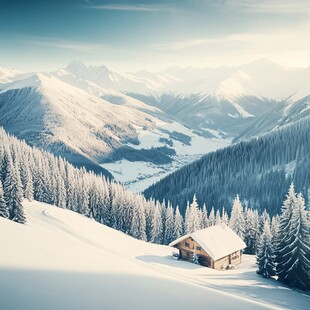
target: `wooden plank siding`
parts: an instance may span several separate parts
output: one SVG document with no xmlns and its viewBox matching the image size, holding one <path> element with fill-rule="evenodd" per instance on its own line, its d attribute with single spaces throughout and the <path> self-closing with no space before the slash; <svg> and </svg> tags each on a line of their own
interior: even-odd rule
<svg viewBox="0 0 310 310">
<path fill-rule="evenodd" d="M 241 258 L 242 254 L 241 250 L 237 251 L 215 261 L 209 256 L 207 252 L 206 253 L 199 244 L 190 237 L 188 237 L 180 242 L 173 246 L 179 250 L 180 259 L 187 261 L 192 262 L 193 256 L 196 253 L 199 257 L 199 261 L 200 265 L 211 268 L 219 270 L 225 270 L 230 265 L 236 265 L 241 263 Z"/>
</svg>

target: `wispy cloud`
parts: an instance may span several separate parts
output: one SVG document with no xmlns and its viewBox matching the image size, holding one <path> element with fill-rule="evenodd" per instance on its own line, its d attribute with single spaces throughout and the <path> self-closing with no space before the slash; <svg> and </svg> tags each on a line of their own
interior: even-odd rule
<svg viewBox="0 0 310 310">
<path fill-rule="evenodd" d="M 104 5 L 90 5 L 89 8 L 92 9 L 103 10 L 118 11 L 122 11 L 143 12 L 165 12 L 171 11 L 175 10 L 170 6 L 157 4 L 158 5 L 152 4 L 148 4 L 150 5 L 144 4 L 108 4 Z"/>
<path fill-rule="evenodd" d="M 96 44 L 74 41 L 67 41 L 61 40 L 54 38 L 24 38 L 17 41 L 21 41 L 24 43 L 42 46 L 61 49 L 69 50 L 86 53 L 95 54 L 111 49 L 111 47 L 101 44 Z"/>
<path fill-rule="evenodd" d="M 232 35 L 213 38 L 190 39 L 182 41 L 156 44 L 153 44 L 151 47 L 161 51 L 167 51 L 180 50 L 198 47 L 205 46 L 215 45 L 225 43 L 236 44 L 240 44 L 254 42 L 259 39 L 263 39 L 263 35 L 256 34 L 256 35 L 244 33 L 240 34 L 234 34 Z"/>
<path fill-rule="evenodd" d="M 253 0 L 225 0 L 223 1 L 217 1 L 213 3 L 214 5 L 222 8 L 223 9 L 231 9 L 231 8 L 243 11 L 257 13 L 276 13 L 280 14 L 282 13 L 287 14 L 306 13 L 310 13 L 310 0 L 259 0 L 261 1 Z"/>
</svg>

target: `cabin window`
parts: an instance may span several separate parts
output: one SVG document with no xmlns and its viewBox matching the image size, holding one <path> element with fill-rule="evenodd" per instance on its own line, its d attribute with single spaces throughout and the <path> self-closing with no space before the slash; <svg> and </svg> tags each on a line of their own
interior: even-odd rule
<svg viewBox="0 0 310 310">
<path fill-rule="evenodd" d="M 239 257 L 238 253 L 239 255 L 239 251 L 235 251 L 237 252 L 232 253 L 231 257 L 233 258 L 231 259 L 237 259 Z"/>
<path fill-rule="evenodd" d="M 196 250 L 201 251 L 201 247 L 200 246 L 196 246 Z"/>
<path fill-rule="evenodd" d="M 185 242 L 185 246 L 188 247 L 190 247 L 190 244 L 187 242 Z"/>
</svg>

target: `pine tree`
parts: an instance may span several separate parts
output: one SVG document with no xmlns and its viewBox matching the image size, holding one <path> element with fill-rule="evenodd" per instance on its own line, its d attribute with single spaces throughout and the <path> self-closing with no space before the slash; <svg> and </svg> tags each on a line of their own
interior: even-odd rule
<svg viewBox="0 0 310 310">
<path fill-rule="evenodd" d="M 193 201 L 189 207 L 188 214 L 187 214 L 186 233 L 191 233 L 201 229 L 201 219 L 199 215 L 198 204 L 196 198 L 196 194 L 195 196 L 194 194 Z"/>
<path fill-rule="evenodd" d="M 245 253 L 250 254 L 256 254 L 258 240 L 259 238 L 258 229 L 259 231 L 259 218 L 257 213 L 252 211 L 251 209 L 247 209 L 246 213 L 245 214 L 245 225 L 244 240 L 247 246 L 245 250 Z"/>
<path fill-rule="evenodd" d="M 278 214 L 277 216 L 273 216 L 271 222 L 271 228 L 272 242 L 275 247 L 276 238 L 277 234 L 278 234 L 279 226 L 279 221 Z"/>
<path fill-rule="evenodd" d="M 134 209 L 131 228 L 131 235 L 135 238 L 145 241 L 147 240 L 146 231 L 146 225 L 145 212 L 144 205 L 141 203 L 134 208 Z"/>
<path fill-rule="evenodd" d="M 176 209 L 175 213 L 174 230 L 174 239 L 176 239 L 180 238 L 183 234 L 183 220 L 182 215 L 181 215 L 179 210 L 179 206 L 177 206 Z"/>
<path fill-rule="evenodd" d="M 277 241 L 277 262 L 278 280 L 287 285 L 304 290 L 310 290 L 310 235 L 309 228 L 310 226 L 305 209 L 305 203 L 301 193 L 296 197 L 293 184 L 291 184 L 287 198 L 284 202 L 280 219 L 280 226 Z"/>
<path fill-rule="evenodd" d="M 270 227 L 270 217 L 265 208 L 259 219 L 259 235 L 261 235 L 263 233 L 265 224 L 267 221 L 269 224 Z"/>
<path fill-rule="evenodd" d="M 292 267 L 293 262 L 291 258 L 293 248 L 292 246 L 296 237 L 293 234 L 292 225 L 293 211 L 296 206 L 296 196 L 293 182 L 291 183 L 286 199 L 283 204 L 280 217 L 279 230 L 276 239 L 276 255 L 277 271 L 278 279 L 283 282 L 285 282 L 289 271 Z"/>
<path fill-rule="evenodd" d="M 223 206 L 222 213 L 222 223 L 226 224 L 224 225 L 229 225 L 229 220 L 228 215 L 224 207 Z"/>
<path fill-rule="evenodd" d="M 163 243 L 162 242 L 163 236 L 163 228 L 161 212 L 161 207 L 159 203 L 157 202 L 154 209 L 152 221 L 151 240 L 151 242 L 159 244 Z"/>
<path fill-rule="evenodd" d="M 230 220 L 229 225 L 232 230 L 242 239 L 244 238 L 244 225 L 245 227 L 244 220 L 243 210 L 239 197 L 239 195 L 237 195 L 234 200 L 232 208 Z"/>
<path fill-rule="evenodd" d="M 214 226 L 215 224 L 215 211 L 213 206 L 211 210 L 212 211 L 210 211 L 208 224 L 209 228 L 210 226 Z"/>
<path fill-rule="evenodd" d="M 29 167 L 26 167 L 26 177 L 25 181 L 24 196 L 26 198 L 30 201 L 32 201 L 34 196 L 34 194 L 33 181 L 32 176 L 30 172 Z"/>
<path fill-rule="evenodd" d="M 218 209 L 216 212 L 215 221 L 215 225 L 218 225 L 222 223 L 221 216 L 220 217 L 220 212 Z"/>
<path fill-rule="evenodd" d="M 256 258 L 258 267 L 257 273 L 261 275 L 261 276 L 265 278 L 269 278 L 276 275 L 275 258 L 274 251 L 272 243 L 272 237 L 268 221 L 266 221 L 264 227 L 263 232 L 260 239 L 258 247 L 258 250 Z"/>
<path fill-rule="evenodd" d="M 22 204 L 23 195 L 19 172 L 13 165 L 13 163 L 9 160 L 7 168 L 4 185 L 4 191 L 6 204 L 8 208 L 9 212 L 9 218 L 16 222 L 23 224 L 27 223 L 24 211 Z"/>
<path fill-rule="evenodd" d="M 208 215 L 207 211 L 206 204 L 203 204 L 202 212 L 201 223 L 201 228 L 203 229 L 208 227 Z"/>
<path fill-rule="evenodd" d="M 296 257 L 294 268 L 295 266 L 295 277 L 292 278 L 291 286 L 304 290 L 310 290 L 310 223 L 307 212 L 305 209 L 305 202 L 300 192 L 297 197 L 297 208 L 294 209 L 293 218 L 293 230 L 295 237 L 296 235 L 295 246 L 293 252 Z"/>
<path fill-rule="evenodd" d="M 188 230 L 190 227 L 190 212 L 189 201 L 187 201 L 187 204 L 185 214 L 184 229 L 186 234 L 188 234 L 191 232 Z"/>
<path fill-rule="evenodd" d="M 169 202 L 168 205 L 166 212 L 165 223 L 164 243 L 164 244 L 168 245 L 170 243 L 174 240 L 174 215 L 172 206 Z"/>
<path fill-rule="evenodd" d="M 4 198 L 3 188 L 2 186 L 2 182 L 0 179 L 0 217 L 9 218 L 9 211 Z"/>
</svg>

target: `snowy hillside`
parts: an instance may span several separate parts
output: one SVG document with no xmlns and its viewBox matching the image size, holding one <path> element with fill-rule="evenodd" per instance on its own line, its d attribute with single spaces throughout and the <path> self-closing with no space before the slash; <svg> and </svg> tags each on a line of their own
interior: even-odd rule
<svg viewBox="0 0 310 310">
<path fill-rule="evenodd" d="M 95 163 L 103 159 L 114 149 L 121 146 L 126 141 L 133 141 L 138 137 L 133 126 L 152 128 L 156 125 L 152 117 L 127 107 L 120 107 L 72 86 L 46 74 L 37 74 L 25 79 L 8 84 L 4 90 L 0 92 L 0 123 L 5 129 L 30 143 L 50 150 L 54 153 L 67 157 L 70 162 L 83 164 L 87 160 Z"/>
<path fill-rule="evenodd" d="M 165 246 L 151 244 L 136 240 L 123 234 L 73 212 L 42 203 L 24 201 L 28 221 L 26 226 L 0 218 L 0 245 L 1 249 L 0 262 L 0 309 L 9 309 L 52 309 L 186 309 L 190 307 L 220 309 L 293 309 L 297 310 L 308 309 L 310 299 L 307 294 L 291 290 L 271 280 L 265 280 L 256 275 L 253 257 L 244 256 L 244 263 L 235 270 L 220 272 L 186 262 L 176 261 L 171 255 L 172 249 Z"/>
<path fill-rule="evenodd" d="M 277 129 L 284 126 L 291 125 L 301 120 L 310 118 L 310 95 L 296 101 L 293 101 L 295 96 L 277 104 L 262 115 L 240 134 L 235 141 L 239 141 L 256 137 Z"/>
</svg>

